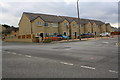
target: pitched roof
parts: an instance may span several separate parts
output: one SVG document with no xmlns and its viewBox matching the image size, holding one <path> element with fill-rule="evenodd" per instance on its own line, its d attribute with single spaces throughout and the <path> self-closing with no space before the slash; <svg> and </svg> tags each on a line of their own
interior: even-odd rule
<svg viewBox="0 0 120 80">
<path fill-rule="evenodd" d="M 58 16 L 64 19 L 65 21 L 65 19 L 69 22 L 70 22 L 74 21 L 72 17 L 62 16 Z"/>
<path fill-rule="evenodd" d="M 31 21 L 32 21 L 39 17 L 43 19 L 41 20 L 44 20 L 46 22 L 54 22 L 55 23 L 63 21 L 63 19 L 62 18 L 55 15 L 50 15 L 44 14 L 32 13 L 28 13 L 24 12 L 24 13 L 30 20 Z"/>
<path fill-rule="evenodd" d="M 73 20 L 77 22 L 78 24 L 78 18 L 74 17 L 63 16 L 51 15 L 45 14 L 35 13 L 31 13 L 25 12 L 22 14 L 25 14 L 28 18 L 30 21 L 34 21 L 35 19 L 39 17 L 46 22 L 56 23 L 61 22 L 66 19 L 68 22 L 72 22 Z M 103 22 L 98 20 L 84 19 L 80 19 L 80 24 L 86 24 L 90 22 L 91 23 L 96 23 L 98 25 L 106 24 Z"/>
<path fill-rule="evenodd" d="M 80 24 L 85 24 L 89 23 L 89 20 L 87 19 L 80 19 Z M 73 18 L 77 23 L 78 23 L 78 18 Z"/>
<path fill-rule="evenodd" d="M 106 23 L 105 25 L 110 25 L 110 23 Z"/>
<path fill-rule="evenodd" d="M 97 20 L 91 20 L 89 19 L 90 22 L 93 23 L 95 22 L 97 25 L 101 25 L 106 24 L 104 22 Z"/>
</svg>

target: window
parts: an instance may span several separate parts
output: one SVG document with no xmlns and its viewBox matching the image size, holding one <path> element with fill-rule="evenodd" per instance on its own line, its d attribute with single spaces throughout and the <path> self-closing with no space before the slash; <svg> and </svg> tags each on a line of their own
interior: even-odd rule
<svg viewBox="0 0 120 80">
<path fill-rule="evenodd" d="M 58 23 L 52 23 L 52 27 L 58 27 Z"/>
<path fill-rule="evenodd" d="M 49 35 L 49 33 L 46 33 L 46 37 L 50 36 Z"/>
<path fill-rule="evenodd" d="M 73 26 L 77 26 L 77 24 L 73 24 Z"/>
<path fill-rule="evenodd" d="M 38 26 L 42 26 L 42 22 L 37 22 L 36 25 Z"/>
<path fill-rule="evenodd" d="M 44 23 L 44 27 L 45 25 L 47 28 L 48 24 L 49 23 Z"/>
<path fill-rule="evenodd" d="M 75 26 L 75 24 L 72 25 Z"/>
<path fill-rule="evenodd" d="M 68 23 L 64 23 L 64 26 L 68 26 Z"/>
<path fill-rule="evenodd" d="M 57 35 L 57 33 L 54 33 L 54 35 Z"/>
</svg>

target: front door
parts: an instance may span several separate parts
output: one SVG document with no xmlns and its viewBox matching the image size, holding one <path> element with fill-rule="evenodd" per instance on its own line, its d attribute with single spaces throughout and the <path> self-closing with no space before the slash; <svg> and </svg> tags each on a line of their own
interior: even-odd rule
<svg viewBox="0 0 120 80">
<path fill-rule="evenodd" d="M 77 38 L 77 32 L 75 32 L 75 38 Z"/>
<path fill-rule="evenodd" d="M 40 38 L 41 36 L 43 41 L 44 34 L 42 33 L 40 33 Z"/>
<path fill-rule="evenodd" d="M 65 37 L 67 35 L 65 31 L 64 33 Z"/>
</svg>

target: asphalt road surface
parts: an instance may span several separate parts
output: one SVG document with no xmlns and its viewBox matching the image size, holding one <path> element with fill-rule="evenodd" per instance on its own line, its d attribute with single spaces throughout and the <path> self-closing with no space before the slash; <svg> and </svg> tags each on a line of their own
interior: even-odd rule
<svg viewBox="0 0 120 80">
<path fill-rule="evenodd" d="M 119 41 L 118 40 L 117 38 L 111 38 L 109 39 L 93 40 L 77 42 L 61 43 L 49 44 L 25 43 L 21 43 L 3 42 L 2 56 L 3 58 L 2 68 L 3 66 L 2 77 L 5 78 L 118 78 L 118 45 L 115 44 Z"/>
</svg>

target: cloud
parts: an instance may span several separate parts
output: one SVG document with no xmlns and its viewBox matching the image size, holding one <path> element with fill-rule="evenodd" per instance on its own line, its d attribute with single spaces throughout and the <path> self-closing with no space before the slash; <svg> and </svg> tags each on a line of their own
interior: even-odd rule
<svg viewBox="0 0 120 80">
<path fill-rule="evenodd" d="M 66 2 L 67 4 L 78 1 L 76 0 L 2 0 L 2 2 Z M 80 2 L 118 2 L 120 0 L 80 0 Z"/>
<path fill-rule="evenodd" d="M 64 2 L 54 2 L 55 1 L 53 0 L 53 2 L 5 2 L 0 3 L 0 6 L 2 6 L 2 16 L 0 16 L 2 21 L 1 23 L 0 21 L 0 23 L 4 24 L 2 23 L 10 24 L 14 26 L 18 26 L 18 23 L 21 17 L 23 12 L 28 12 L 41 13 L 46 14 L 61 15 L 66 16 L 77 17 L 77 15 L 76 2 L 72 2 L 72 0 L 70 0 L 70 2 L 67 1 L 69 0 L 61 0 Z M 116 24 L 118 19 L 117 20 L 118 16 L 118 8 L 117 4 L 119 3 L 113 2 L 81 2 L 79 3 L 80 11 L 80 17 L 82 18 L 86 18 L 99 20 L 107 22 L 111 22 L 110 23 L 115 25 Z M 81 1 L 83 0 L 79 0 Z"/>
</svg>

